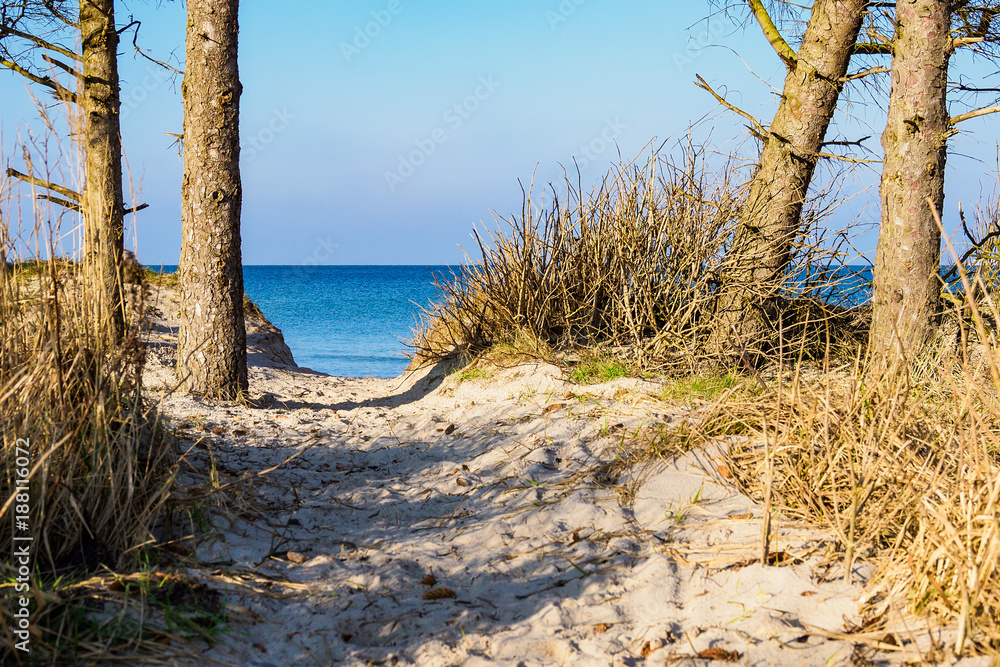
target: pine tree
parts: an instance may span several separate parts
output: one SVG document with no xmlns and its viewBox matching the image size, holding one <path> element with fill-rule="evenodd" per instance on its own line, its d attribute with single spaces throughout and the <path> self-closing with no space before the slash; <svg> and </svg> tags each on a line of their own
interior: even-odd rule
<svg viewBox="0 0 1000 667">
<path fill-rule="evenodd" d="M 194 393 L 230 399 L 240 398 L 248 389 L 241 253 L 240 222 L 242 196 L 239 163 L 239 107 L 241 92 L 237 60 L 238 0 L 188 0 L 186 64 L 182 90 L 184 105 L 184 173 L 182 187 L 182 245 L 179 270 L 182 310 L 178 347 L 177 376 L 183 387 Z"/>
<path fill-rule="evenodd" d="M 102 321 L 107 324 L 112 339 L 118 341 L 123 338 L 125 326 L 125 304 L 123 286 L 122 265 L 124 242 L 124 220 L 122 154 L 120 123 L 120 92 L 117 57 L 118 40 L 114 0 L 81 0 L 79 20 L 82 40 L 82 94 L 79 99 L 84 119 L 85 163 L 85 185 L 82 202 L 85 230 L 85 250 L 89 266 L 102 290 L 103 302 L 99 310 Z"/>
<path fill-rule="evenodd" d="M 767 315 L 767 307 L 791 260 L 793 244 L 800 232 L 800 221 L 807 194 L 826 134 L 840 98 L 852 56 L 858 51 L 856 44 L 869 4 L 866 0 L 816 0 L 811 8 L 810 18 L 798 50 L 792 50 L 760 0 L 746 0 L 765 36 L 784 63 L 787 71 L 780 103 L 770 127 L 757 126 L 754 130 L 763 143 L 759 164 L 750 182 L 746 201 L 717 295 L 716 326 L 709 348 L 725 356 L 730 350 L 741 349 L 752 356 L 757 349 L 763 332 L 762 321 Z"/>
<path fill-rule="evenodd" d="M 940 307 L 940 232 L 934 217 L 943 210 L 947 137 L 952 133 L 947 104 L 948 69 L 953 49 L 950 0 L 898 0 L 896 8 L 896 29 L 887 125 L 881 138 L 885 154 L 880 192 L 882 211 L 874 274 L 873 307 L 870 346 L 877 368 L 920 351 L 933 333 Z"/>
</svg>

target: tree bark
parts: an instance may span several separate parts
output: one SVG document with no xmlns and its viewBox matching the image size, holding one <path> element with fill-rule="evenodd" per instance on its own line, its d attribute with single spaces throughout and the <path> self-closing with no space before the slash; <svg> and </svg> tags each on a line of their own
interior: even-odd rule
<svg viewBox="0 0 1000 667">
<path fill-rule="evenodd" d="M 189 392 L 236 400 L 248 390 L 240 227 L 242 191 L 239 164 L 239 103 L 242 90 L 237 64 L 238 0 L 188 0 L 186 62 L 182 91 L 184 104 L 184 173 L 182 187 L 182 243 L 179 272 L 182 303 L 182 312 L 178 343 L 177 379 Z"/>
<path fill-rule="evenodd" d="M 765 140 L 758 167 L 749 184 L 746 204 L 727 261 L 717 296 L 716 320 L 709 350 L 727 356 L 734 349 L 752 357 L 759 353 L 765 331 L 766 307 L 774 295 L 791 260 L 793 243 L 800 230 L 800 218 L 820 151 L 839 99 L 868 3 L 864 0 L 816 0 L 800 47 L 788 67 L 782 98 Z M 780 56 L 789 47 L 762 19 L 766 35 Z M 758 2 L 749 2 L 756 12 L 764 11 Z"/>
<path fill-rule="evenodd" d="M 119 40 L 115 22 L 114 0 L 80 0 L 80 23 L 82 43 L 82 95 L 78 96 L 84 118 L 85 182 L 82 205 L 85 228 L 85 256 L 97 285 L 98 321 L 102 327 L 106 326 L 113 341 L 118 342 L 123 338 L 125 326 L 125 303 L 121 270 L 124 242 L 123 218 L 122 151 L 120 128 L 120 100 L 117 49 Z"/>
<path fill-rule="evenodd" d="M 874 273 L 873 315 L 869 341 L 874 367 L 880 369 L 921 351 L 933 333 L 940 310 L 940 232 L 933 215 L 943 208 L 946 148 L 951 126 L 947 109 L 947 76 L 952 49 L 950 0 L 897 0 L 892 79 L 887 125 L 882 137 L 885 156 L 880 190 L 882 210 Z"/>
</svg>

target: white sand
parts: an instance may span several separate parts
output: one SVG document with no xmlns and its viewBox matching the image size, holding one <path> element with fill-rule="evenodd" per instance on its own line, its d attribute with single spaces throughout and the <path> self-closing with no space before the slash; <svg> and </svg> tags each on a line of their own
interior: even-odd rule
<svg viewBox="0 0 1000 667">
<path fill-rule="evenodd" d="M 204 475 L 212 459 L 223 483 L 273 467 L 299 451 L 301 455 L 283 467 L 238 486 L 226 509 L 211 513 L 215 531 L 198 538 L 194 556 L 181 563 L 196 578 L 226 593 L 230 630 L 198 657 L 176 664 L 291 665 L 566 665 L 709 664 L 689 657 L 711 648 L 738 653 L 740 665 L 867 664 L 852 661 L 856 640 L 839 636 L 859 621 L 866 567 L 859 564 L 854 584 L 820 566 L 831 537 L 821 531 L 775 519 L 776 549 L 800 556 L 802 562 L 776 567 L 749 563 L 759 557 L 761 508 L 729 487 L 719 473 L 720 450 L 698 450 L 675 461 L 662 461 L 626 470 L 615 480 L 600 472 L 637 430 L 685 417 L 691 407 L 669 408 L 648 396 L 657 385 L 631 380 L 586 387 L 568 382 L 556 366 L 527 364 L 461 383 L 437 366 L 394 380 L 336 378 L 296 368 L 279 335 L 260 322 L 250 326 L 251 392 L 260 407 L 246 407 L 160 391 L 172 381 L 174 296 L 161 292 L 147 378 L 174 429 L 185 424 L 191 464 Z M 903 650 L 863 654 L 893 664 L 917 658 L 923 623 L 903 618 L 915 635 L 895 634 Z M 426 601 L 425 592 L 446 587 L 455 596 Z"/>
</svg>

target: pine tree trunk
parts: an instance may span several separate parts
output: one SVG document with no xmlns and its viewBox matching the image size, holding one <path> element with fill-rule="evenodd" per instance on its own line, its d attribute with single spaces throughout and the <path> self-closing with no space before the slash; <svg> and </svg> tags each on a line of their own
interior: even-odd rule
<svg viewBox="0 0 1000 667">
<path fill-rule="evenodd" d="M 749 185 L 745 208 L 732 246 L 717 297 L 716 319 L 709 350 L 725 355 L 740 349 L 751 357 L 758 353 L 765 332 L 768 306 L 791 260 L 793 243 L 800 230 L 800 220 L 807 193 L 825 136 L 835 111 L 868 3 L 864 0 L 815 0 L 803 40 L 785 80 L 782 98 L 763 147 L 759 165 Z"/>
<path fill-rule="evenodd" d="M 96 284 L 97 316 L 100 326 L 107 326 L 110 337 L 116 342 L 123 338 L 125 325 L 125 304 L 121 271 L 124 239 L 123 220 L 122 150 L 120 128 L 120 100 L 117 52 L 119 39 L 115 23 L 114 0 L 80 0 L 80 22 L 82 42 L 82 94 L 79 98 L 84 117 L 85 183 L 82 206 L 84 214 L 86 262 Z"/>
<path fill-rule="evenodd" d="M 184 103 L 184 172 L 182 188 L 182 246 L 179 267 L 182 304 L 182 313 L 178 344 L 177 376 L 183 387 L 194 393 L 235 400 L 248 389 L 240 228 L 242 190 L 239 166 L 239 104 L 242 88 L 239 81 L 237 60 L 238 0 L 188 0 L 186 65 L 182 91 Z"/>
<path fill-rule="evenodd" d="M 933 215 L 943 208 L 947 136 L 950 129 L 947 107 L 947 76 L 952 49 L 950 0 L 897 0 L 891 91 L 887 124 L 881 140 L 885 154 L 880 191 L 882 210 L 874 273 L 873 316 L 869 342 L 876 368 L 904 359 L 904 354 L 918 354 L 933 334 L 940 308 L 940 232 Z"/>
</svg>

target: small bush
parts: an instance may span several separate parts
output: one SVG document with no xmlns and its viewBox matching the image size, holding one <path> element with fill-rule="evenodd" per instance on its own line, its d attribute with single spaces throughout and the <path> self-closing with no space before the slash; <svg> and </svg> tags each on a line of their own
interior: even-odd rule
<svg viewBox="0 0 1000 667">
<path fill-rule="evenodd" d="M 465 265 L 448 280 L 438 281 L 442 302 L 425 313 L 424 323 L 413 342 L 419 357 L 440 358 L 456 354 L 473 355 L 521 337 L 540 341 L 557 353 L 594 348 L 625 348 L 639 370 L 691 370 L 718 352 L 707 349 L 715 323 L 716 291 L 727 265 L 726 252 L 743 209 L 744 189 L 739 183 L 737 167 L 731 161 L 716 172 L 709 170 L 706 150 L 687 145 L 679 163 L 655 154 L 644 164 L 629 163 L 613 168 L 595 191 L 588 195 L 567 180 L 562 198 L 553 189 L 550 203 L 540 204 L 531 190 L 525 192 L 521 214 L 498 220 L 501 230 L 475 233 L 482 259 Z M 802 242 L 782 298 L 772 303 L 768 332 L 771 348 L 822 357 L 832 342 L 839 352 L 842 339 L 852 355 L 866 328 L 851 309 L 832 303 L 836 283 L 843 280 L 833 251 L 820 251 L 823 241 Z M 819 214 L 806 217 L 818 228 Z"/>
</svg>

